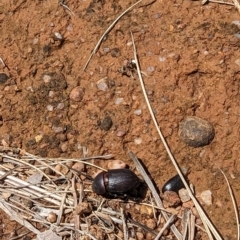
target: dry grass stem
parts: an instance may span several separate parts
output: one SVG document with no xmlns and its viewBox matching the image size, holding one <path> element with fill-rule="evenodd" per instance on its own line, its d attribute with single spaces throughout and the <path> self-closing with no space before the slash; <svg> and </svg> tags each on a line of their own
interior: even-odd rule
<svg viewBox="0 0 240 240">
<path fill-rule="evenodd" d="M 165 224 L 161 230 L 155 238 L 155 240 L 161 239 L 160 238 L 165 230 L 166 229 L 171 225 L 176 218 L 176 215 L 172 215 Z"/>
<path fill-rule="evenodd" d="M 74 207 L 76 210 L 76 208 L 78 204 L 76 189 L 75 184 L 75 175 L 72 179 L 72 192 L 74 200 Z M 75 211 L 74 215 L 75 229 L 76 233 L 76 237 L 78 240 L 80 236 L 79 235 L 78 229 L 79 231 L 80 229 L 79 230 L 80 222 L 80 218 L 78 214 L 77 215 Z"/>
<path fill-rule="evenodd" d="M 59 3 L 59 5 L 65 8 L 70 14 L 70 15 L 74 16 L 75 15 L 70 9 L 67 5 L 64 4 L 64 0 L 61 0 Z"/>
<path fill-rule="evenodd" d="M 238 1 L 239 0 L 233 0 L 233 2 L 236 8 L 238 9 L 238 10 L 240 14 L 240 5 Z"/>
<path fill-rule="evenodd" d="M 219 169 L 223 175 L 226 181 L 228 186 L 229 194 L 230 194 L 234 209 L 236 219 L 237 231 L 237 240 L 240 240 L 240 231 L 239 216 L 238 208 L 235 197 L 230 184 L 228 180 L 228 179 L 223 171 L 219 168 Z"/>
<path fill-rule="evenodd" d="M 11 220 L 15 220 L 16 221 L 23 226 L 24 226 L 32 232 L 36 234 L 36 235 L 40 234 L 40 231 L 38 230 L 31 224 L 20 215 L 16 212 L 10 207 L 5 203 L 1 201 L 0 202 L 0 208 L 6 213 L 10 216 L 11 216 Z"/>
<path fill-rule="evenodd" d="M 92 52 L 89 57 L 83 69 L 84 72 L 87 67 L 93 55 L 95 54 L 104 38 L 111 30 L 120 19 L 129 11 L 134 7 L 141 2 L 143 1 L 141 0 L 139 0 L 139 1 L 135 3 L 127 9 L 116 18 L 103 34 L 100 38 L 95 47 L 92 51 Z"/>
<path fill-rule="evenodd" d="M 209 239 L 213 240 L 213 238 L 212 233 L 217 240 L 222 240 L 222 238 L 201 207 L 196 198 L 193 194 L 184 177 L 181 171 L 181 170 L 173 156 L 169 147 L 158 125 L 156 118 L 154 114 L 147 96 L 144 84 L 142 77 L 137 55 L 136 48 L 134 41 L 134 39 L 132 33 L 131 34 L 134 51 L 134 58 L 136 63 L 138 75 L 143 93 L 146 102 L 151 116 L 158 133 L 163 144 L 167 152 L 170 159 L 181 179 L 185 187 L 188 191 L 189 195 L 191 198 L 196 208 L 203 223 L 209 238 Z"/>
<path fill-rule="evenodd" d="M 194 240 L 195 232 L 195 222 L 196 218 L 192 213 L 190 210 L 190 214 L 189 229 L 189 240 Z"/>
<path fill-rule="evenodd" d="M 6 66 L 2 58 L 0 58 L 0 61 L 2 64 L 4 68 Z"/>
<path fill-rule="evenodd" d="M 121 216 L 123 227 L 124 240 L 128 240 L 128 234 L 126 221 L 124 213 L 122 207 L 120 210 Z"/>
<path fill-rule="evenodd" d="M 235 4 L 228 2 L 222 1 L 212 0 L 208 0 L 208 2 L 210 2 L 215 3 L 228 5 L 235 6 Z"/>
<path fill-rule="evenodd" d="M 187 239 L 188 223 L 190 221 L 189 216 L 190 216 L 189 209 L 184 209 L 182 219 L 182 226 L 183 240 L 186 240 Z"/>
<path fill-rule="evenodd" d="M 3 154 L 1 154 L 2 157 L 5 158 L 3 157 L 10 159 L 14 160 L 14 161 L 23 164 L 21 165 L 26 165 L 30 167 L 36 169 L 34 170 L 38 171 L 43 174 L 46 178 L 50 180 L 50 179 L 47 174 L 46 174 L 38 168 L 31 164 L 27 162 L 22 160 L 23 159 L 17 159 L 13 157 Z"/>
<path fill-rule="evenodd" d="M 88 162 L 94 159 L 109 159 L 111 155 L 89 157 L 80 159 L 52 158 L 44 158 L 36 156 L 19 149 L 0 146 L 0 155 L 2 158 L 0 176 L 0 208 L 9 215 L 12 219 L 17 221 L 22 225 L 26 227 L 32 232 L 38 235 L 39 239 L 43 239 L 47 232 L 56 236 L 62 236 L 68 239 L 72 236 L 72 238 L 87 236 L 91 239 L 97 239 L 91 234 L 80 229 L 89 229 L 89 224 L 85 218 L 80 222 L 80 216 L 75 214 L 73 211 L 80 202 L 87 201 L 88 194 L 92 195 L 89 184 L 91 184 L 90 177 L 87 172 L 79 173 L 73 169 L 66 167 L 65 163 L 74 162 L 81 162 L 86 165 L 99 169 L 99 166 Z M 99 228 L 104 228 L 106 233 L 114 231 L 115 227 L 110 217 L 102 214 L 101 210 L 100 201 L 90 200 L 90 203 L 96 204 L 100 209 L 98 215 L 102 224 Z M 41 231 L 33 227 L 34 222 L 41 225 Z M 62 221 L 70 221 L 76 219 L 73 225 Z M 57 165 L 61 166 L 63 170 L 68 172 L 62 172 L 61 168 L 56 169 Z M 120 213 L 115 213 L 116 217 L 120 218 Z M 106 221 L 108 226 L 112 226 L 109 228 L 104 226 Z M 55 229 L 55 233 L 51 232 L 50 229 Z M 87 149 L 84 154 L 86 157 Z M 46 229 L 43 233 L 42 229 Z M 81 179 L 83 177 L 84 181 Z"/>
<path fill-rule="evenodd" d="M 132 160 L 133 160 L 136 167 L 141 174 L 144 180 L 147 184 L 152 193 L 153 196 L 158 207 L 159 206 L 160 208 L 164 208 L 163 205 L 163 204 L 151 180 L 140 163 L 136 156 L 130 150 L 129 154 Z M 174 224 L 173 226 L 172 224 L 171 229 L 178 240 L 182 240 L 182 236 Z M 161 211 L 162 214 L 166 221 L 170 220 L 166 212 L 165 211 Z"/>
</svg>

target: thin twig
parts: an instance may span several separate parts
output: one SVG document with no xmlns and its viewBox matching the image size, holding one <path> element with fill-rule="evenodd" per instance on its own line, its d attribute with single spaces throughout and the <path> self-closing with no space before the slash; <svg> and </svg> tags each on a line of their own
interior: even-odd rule
<svg viewBox="0 0 240 240">
<path fill-rule="evenodd" d="M 190 216 L 189 227 L 189 240 L 194 240 L 195 232 L 195 223 L 196 217 L 192 214 L 194 213 L 190 212 Z"/>
<path fill-rule="evenodd" d="M 30 230 L 32 232 L 36 234 L 40 234 L 40 231 L 38 230 L 31 224 L 20 215 L 18 214 L 11 208 L 6 204 L 0 201 L 0 207 L 4 212 L 8 214 L 8 216 L 11 216 L 11 219 L 16 221 L 23 226 L 24 226 Z"/>
<path fill-rule="evenodd" d="M 21 239 L 19 238 L 25 239 L 29 239 L 26 237 L 27 238 L 23 238 L 21 237 L 23 237 L 31 233 L 31 231 L 29 231 L 27 232 L 22 234 L 14 237 L 12 237 L 8 240 L 14 240 Z"/>
<path fill-rule="evenodd" d="M 185 208 L 183 212 L 182 219 L 182 224 L 181 222 L 182 226 L 183 240 L 186 240 L 187 239 L 187 235 L 188 225 L 189 219 L 190 213 L 189 215 L 190 210 L 186 208 Z"/>
<path fill-rule="evenodd" d="M 27 162 L 20 159 L 17 159 L 8 155 L 2 154 L 1 155 L 2 157 L 6 157 L 7 158 L 12 159 L 19 162 L 24 165 L 26 165 L 30 167 L 35 169 L 35 170 L 40 172 L 42 174 L 48 179 L 51 180 L 48 176 L 47 174 L 46 174 L 42 171 L 33 165 Z"/>
<path fill-rule="evenodd" d="M 2 58 L 0 58 L 0 62 L 2 63 L 3 67 L 7 67 L 6 66 Z"/>
<path fill-rule="evenodd" d="M 76 189 L 76 185 L 75 182 L 76 178 L 75 175 L 72 179 L 72 191 L 74 202 L 74 208 L 76 208 L 78 204 Z M 75 211 L 74 216 L 75 227 L 76 235 L 76 239 L 79 239 L 80 235 L 79 237 L 79 234 L 78 230 L 80 230 L 80 217 Z"/>
<path fill-rule="evenodd" d="M 134 7 L 142 1 L 143 0 L 140 0 L 134 4 L 127 9 L 116 18 L 113 22 L 107 29 L 103 34 L 97 43 L 95 47 L 89 57 L 83 69 L 84 72 L 87 67 L 93 55 L 95 54 L 99 47 L 101 43 L 104 38 L 111 30 L 119 20 L 122 16 L 123 16 Z"/>
<path fill-rule="evenodd" d="M 202 208 L 193 194 L 186 181 L 178 164 L 174 158 L 168 145 L 159 127 L 155 116 L 152 109 L 149 101 L 147 95 L 142 77 L 137 55 L 136 48 L 134 41 L 133 35 L 131 32 L 132 42 L 133 42 L 134 54 L 135 61 L 140 82 L 144 97 L 148 107 L 151 116 L 155 126 L 157 130 L 161 140 L 168 154 L 170 159 L 181 179 L 186 189 L 187 189 L 192 200 L 195 205 L 200 217 L 201 218 L 208 235 L 211 240 L 213 240 L 212 233 L 217 240 L 222 240 L 222 238 L 218 232 L 205 213 Z"/>
<path fill-rule="evenodd" d="M 161 230 L 155 238 L 155 240 L 158 240 L 162 235 L 166 228 L 168 228 L 170 225 L 170 223 L 171 225 L 176 218 L 176 215 L 172 215 L 165 224 Z"/>
<path fill-rule="evenodd" d="M 235 4 L 227 2 L 214 0 L 208 0 L 209 2 L 223 4 L 228 5 L 235 6 Z"/>
<path fill-rule="evenodd" d="M 46 200 L 55 204 L 59 204 L 59 202 L 57 202 L 62 200 L 62 197 L 58 195 L 50 193 L 47 191 L 41 188 L 30 184 L 18 178 L 11 176 L 7 176 L 5 182 L 12 184 L 16 186 L 25 186 L 24 190 L 36 196 L 44 198 Z M 72 200 L 71 202 L 70 199 L 67 199 L 67 203 L 70 204 L 72 204 Z M 1 171 L 0 170 L 0 175 L 4 175 L 5 173 Z M 46 197 L 44 196 L 45 194 L 49 196 L 50 197 Z M 56 201 L 57 199 L 59 201 Z M 56 200 L 54 200 L 55 198 Z"/>
<path fill-rule="evenodd" d="M 239 0 L 233 0 L 233 2 L 236 8 L 238 9 L 238 10 L 240 14 L 240 5 L 238 1 Z"/>
<path fill-rule="evenodd" d="M 70 12 L 70 15 L 74 16 L 75 14 L 71 11 L 69 7 L 63 3 L 64 1 L 65 0 L 61 0 L 59 3 L 59 5 L 60 5 L 66 9 Z"/>
<path fill-rule="evenodd" d="M 120 211 L 122 220 L 123 228 L 124 240 L 128 240 L 128 234 L 126 221 L 124 213 L 122 208 L 120 208 Z"/>
<path fill-rule="evenodd" d="M 145 182 L 146 182 L 148 186 L 151 191 L 157 205 L 161 208 L 163 208 L 163 204 L 151 180 L 147 174 L 146 173 L 144 169 L 139 161 L 133 152 L 130 151 L 129 154 L 131 158 L 134 162 L 136 166 L 136 167 L 143 177 Z M 177 238 L 178 240 L 182 240 L 182 236 L 179 232 L 175 225 L 173 225 L 172 224 L 171 229 Z M 166 212 L 162 211 L 161 212 L 166 221 L 168 221 L 169 218 Z"/>
<path fill-rule="evenodd" d="M 235 197 L 230 184 L 225 174 L 220 167 L 219 169 L 223 175 L 227 183 L 228 187 L 229 193 L 231 197 L 232 202 L 234 209 L 236 219 L 237 231 L 237 240 L 240 240 L 240 229 L 239 218 L 238 209 Z"/>
</svg>

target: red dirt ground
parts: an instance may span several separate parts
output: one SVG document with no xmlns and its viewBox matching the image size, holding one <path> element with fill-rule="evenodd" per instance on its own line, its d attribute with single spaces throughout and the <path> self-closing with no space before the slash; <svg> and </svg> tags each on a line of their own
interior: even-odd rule
<svg viewBox="0 0 240 240">
<path fill-rule="evenodd" d="M 0 63 L 0 72 L 6 73 L 10 77 L 5 84 L 0 84 L 0 106 L 2 121 L 0 128 L 0 140 L 10 146 L 22 148 L 29 152 L 39 155 L 53 157 L 82 157 L 81 145 L 88 148 L 88 155 L 114 154 L 115 159 L 120 159 L 134 167 L 128 155 L 129 150 L 133 151 L 145 164 L 149 172 L 160 189 L 165 182 L 176 173 L 159 138 L 148 111 L 137 76 L 134 72 L 135 79 L 122 74 L 121 70 L 128 60 L 134 59 L 129 30 L 133 32 L 146 87 L 149 98 L 164 135 L 179 165 L 189 167 L 190 171 L 188 178 L 195 187 L 197 196 L 203 190 L 211 189 L 213 196 L 213 205 L 204 208 L 224 239 L 236 239 L 236 224 L 232 205 L 225 180 L 219 171 L 218 166 L 226 173 L 240 206 L 240 162 L 239 153 L 240 131 L 240 64 L 239 38 L 240 29 L 233 21 L 240 20 L 240 15 L 235 7 L 223 4 L 209 3 L 203 6 L 199 1 L 184 0 L 166 1 L 159 0 L 147 6 L 136 7 L 120 19 L 104 40 L 84 72 L 83 67 L 101 35 L 120 13 L 135 2 L 133 1 L 94 1 L 84 0 L 79 1 L 69 0 L 64 3 L 73 11 L 74 17 L 63 7 L 59 5 L 58 1 L 2 0 L 0 4 L 1 57 L 6 66 Z M 187 116 L 195 116 L 208 120 L 215 127 L 215 137 L 210 145 L 199 148 L 189 147 L 179 139 L 178 132 L 179 123 Z M 0 216 L 2 239 L 9 239 L 9 232 L 16 228 L 16 223 L 8 221 L 3 212 Z M 84 90 L 84 96 L 80 102 L 74 102 L 68 96 L 75 86 L 81 86 Z M 108 115 L 113 120 L 113 126 L 107 131 L 101 129 L 99 123 Z M 105 91 L 98 90 L 97 81 L 106 77 L 110 87 Z M 55 32 L 59 33 L 65 38 L 63 42 L 56 40 Z M 44 75 L 52 75 L 51 83 L 46 83 Z M 42 141 L 36 142 L 36 135 L 43 135 Z M 142 110 L 141 115 L 135 115 L 134 110 Z M 126 133 L 121 137 L 117 136 L 120 130 Z"/>
</svg>

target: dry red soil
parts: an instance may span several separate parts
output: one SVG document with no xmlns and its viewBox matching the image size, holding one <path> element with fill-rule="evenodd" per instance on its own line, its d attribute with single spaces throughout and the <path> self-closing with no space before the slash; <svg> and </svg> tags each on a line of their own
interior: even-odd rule
<svg viewBox="0 0 240 240">
<path fill-rule="evenodd" d="M 237 229 L 232 205 L 225 180 L 218 168 L 222 169 L 228 178 L 240 208 L 240 162 L 239 153 L 240 131 L 240 75 L 239 26 L 240 14 L 234 6 L 212 3 L 202 5 L 200 1 L 183 0 L 167 1 L 159 0 L 144 6 L 144 1 L 122 17 L 106 36 L 84 72 L 83 67 L 100 37 L 117 16 L 134 3 L 134 1 L 112 1 L 69 0 L 64 2 L 71 10 L 74 15 L 56 1 L 2 0 L 0 4 L 0 56 L 3 61 L 0 65 L 0 72 L 7 74 L 10 78 L 4 83 L 0 83 L 0 113 L 1 117 L 0 140 L 9 146 L 22 148 L 29 152 L 46 157 L 82 157 L 81 145 L 88 148 L 88 156 L 107 154 L 113 154 L 115 159 L 121 159 L 132 167 L 134 166 L 128 155 L 129 150 L 133 151 L 144 163 L 159 188 L 176 173 L 154 127 L 135 71 L 129 67 L 127 73 L 123 72 L 127 62 L 134 58 L 130 32 L 133 32 L 143 76 L 149 99 L 163 133 L 179 165 L 190 168 L 188 178 L 195 188 L 197 195 L 208 188 L 213 193 L 213 204 L 204 208 L 224 239 L 235 239 Z M 180 122 L 187 116 L 197 116 L 210 122 L 215 130 L 215 136 L 210 145 L 197 148 L 190 147 L 180 140 L 178 133 Z M 1 239 L 9 239 L 9 233 L 19 228 L 2 213 L 0 217 Z M 70 100 L 70 91 L 78 85 L 83 91 L 80 101 Z M 108 85 L 105 91 L 99 89 L 98 81 L 105 78 Z M 107 115 L 113 123 L 110 129 L 101 123 Z M 42 136 L 41 142 L 35 140 L 38 135 Z M 63 41 L 57 37 L 55 33 L 61 34 Z M 99 162 L 103 167 L 107 163 Z"/>
</svg>

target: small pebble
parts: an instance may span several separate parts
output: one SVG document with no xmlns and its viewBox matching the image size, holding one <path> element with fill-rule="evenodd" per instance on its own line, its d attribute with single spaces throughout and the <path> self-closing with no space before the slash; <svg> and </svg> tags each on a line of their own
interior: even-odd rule
<svg viewBox="0 0 240 240">
<path fill-rule="evenodd" d="M 207 190 L 203 191 L 200 195 L 200 199 L 201 197 L 202 202 L 208 206 L 212 205 L 212 192 L 210 190 Z"/>
<path fill-rule="evenodd" d="M 55 133 L 59 133 L 64 131 L 64 128 L 63 127 L 59 127 L 53 126 L 52 129 L 53 129 Z"/>
<path fill-rule="evenodd" d="M 76 134 L 77 133 L 73 130 L 68 132 L 67 133 L 67 139 L 69 140 L 73 139 Z"/>
<path fill-rule="evenodd" d="M 35 135 L 35 139 L 36 143 L 40 142 L 42 140 L 43 136 L 44 135 L 40 134 L 36 136 Z"/>
<path fill-rule="evenodd" d="M 181 202 L 181 201 L 177 193 L 172 191 L 165 191 L 162 195 L 162 197 L 166 206 L 170 207 L 174 207 L 178 206 Z"/>
<path fill-rule="evenodd" d="M 53 98 L 55 96 L 55 92 L 53 91 L 49 91 L 48 97 L 49 96 L 51 98 Z"/>
<path fill-rule="evenodd" d="M 34 93 L 34 90 L 32 86 L 28 86 L 26 89 L 26 90 L 31 92 Z"/>
<path fill-rule="evenodd" d="M 109 161 L 108 164 L 108 169 L 122 169 L 126 168 L 127 164 L 120 160 L 111 160 L 113 161 Z"/>
<path fill-rule="evenodd" d="M 50 212 L 47 217 L 47 221 L 49 221 L 51 223 L 55 223 L 57 219 L 57 217 L 55 213 L 51 212 Z"/>
<path fill-rule="evenodd" d="M 234 34 L 235 37 L 239 39 L 240 39 L 240 34 L 239 33 L 235 33 L 237 34 Z"/>
<path fill-rule="evenodd" d="M 240 27 L 240 21 L 239 20 L 236 20 L 232 21 L 232 25 L 233 24 L 237 26 Z"/>
<path fill-rule="evenodd" d="M 52 77 L 49 75 L 45 75 L 43 76 L 43 80 L 45 83 L 49 83 L 50 82 Z"/>
<path fill-rule="evenodd" d="M 213 126 L 207 121 L 197 117 L 186 117 L 180 124 L 179 129 L 179 133 L 180 139 L 190 146 L 193 147 L 199 147 L 207 145 L 213 140 L 215 133 Z"/>
<path fill-rule="evenodd" d="M 133 45 L 133 43 L 131 42 L 127 42 L 127 44 L 126 44 L 128 47 Z"/>
<path fill-rule="evenodd" d="M 236 59 L 235 62 L 239 67 L 240 65 L 240 59 Z"/>
<path fill-rule="evenodd" d="M 134 111 L 134 114 L 140 116 L 142 114 L 142 110 L 140 109 L 138 109 Z"/>
<path fill-rule="evenodd" d="M 113 124 L 112 119 L 108 116 L 106 116 L 102 121 L 100 125 L 100 128 L 106 131 L 110 130 L 110 128 L 111 128 Z"/>
<path fill-rule="evenodd" d="M 162 14 L 161 13 L 157 13 L 153 15 L 153 18 L 156 19 L 161 18 Z"/>
<path fill-rule="evenodd" d="M 146 216 L 152 218 L 154 215 L 153 208 L 149 206 L 144 205 L 140 205 L 140 214 L 144 216 Z"/>
<path fill-rule="evenodd" d="M 110 51 L 110 48 L 108 47 L 104 47 L 103 50 L 106 54 L 107 53 Z"/>
<path fill-rule="evenodd" d="M 60 103 L 57 105 L 57 109 L 58 109 L 62 110 L 64 107 L 64 103 Z"/>
<path fill-rule="evenodd" d="M 52 105 L 48 105 L 47 108 L 47 110 L 51 112 L 51 110 L 52 112 L 54 107 Z"/>
<path fill-rule="evenodd" d="M 146 223 L 147 224 L 145 225 L 151 229 L 155 229 L 156 227 L 156 223 L 155 219 L 147 219 Z"/>
<path fill-rule="evenodd" d="M 136 234 L 137 239 L 140 240 L 144 240 L 144 234 L 141 232 L 137 231 Z"/>
<path fill-rule="evenodd" d="M 33 41 L 33 45 L 36 45 L 38 43 L 39 39 L 38 38 L 34 38 Z"/>
<path fill-rule="evenodd" d="M 81 202 L 83 203 L 78 204 L 75 209 L 75 214 L 82 216 L 84 214 L 88 214 L 92 212 L 92 208 L 91 204 L 86 202 Z"/>
<path fill-rule="evenodd" d="M 102 91 L 106 91 L 108 88 L 108 81 L 106 77 L 104 78 L 103 78 L 98 81 L 97 80 L 97 85 L 98 89 Z"/>
<path fill-rule="evenodd" d="M 121 137 L 125 136 L 127 132 L 125 130 L 121 129 L 120 129 L 116 131 L 116 135 L 117 137 Z"/>
<path fill-rule="evenodd" d="M 191 199 L 189 195 L 188 190 L 184 188 L 180 189 L 178 193 L 179 193 L 179 196 L 182 202 L 186 202 L 190 200 Z"/>
<path fill-rule="evenodd" d="M 72 31 L 73 29 L 73 28 L 72 24 L 69 24 L 66 29 L 68 31 Z"/>
<path fill-rule="evenodd" d="M 9 79 L 8 75 L 4 73 L 0 73 L 0 84 L 3 84 Z"/>
<path fill-rule="evenodd" d="M 81 162 L 77 162 L 73 164 L 72 169 L 74 169 L 79 172 L 81 172 L 84 168 L 84 164 Z"/>
<path fill-rule="evenodd" d="M 123 103 L 124 99 L 122 98 L 118 98 L 115 100 L 115 104 L 118 105 L 122 103 Z"/>
<path fill-rule="evenodd" d="M 148 232 L 147 231 L 145 238 L 145 240 L 152 240 L 153 238 L 152 233 Z"/>
<path fill-rule="evenodd" d="M 73 88 L 71 92 L 70 93 L 70 99 L 76 102 L 80 102 L 82 100 L 84 95 L 84 91 L 82 87 L 78 86 L 74 88 Z"/>
<path fill-rule="evenodd" d="M 27 48 L 27 53 L 32 53 L 33 51 L 34 50 L 30 47 Z"/>
<path fill-rule="evenodd" d="M 67 153 L 68 147 L 68 143 L 66 142 L 62 143 L 60 146 L 61 152 L 65 153 L 66 151 Z"/>
<path fill-rule="evenodd" d="M 55 32 L 54 35 L 58 40 L 62 41 L 63 40 L 63 36 L 58 32 Z"/>
<path fill-rule="evenodd" d="M 154 72 L 155 68 L 152 66 L 151 66 L 147 68 L 147 71 L 150 72 Z"/>
<path fill-rule="evenodd" d="M 160 62 L 164 62 L 166 59 L 166 57 L 164 57 L 160 56 L 159 59 Z"/>
<path fill-rule="evenodd" d="M 10 90 L 10 86 L 6 86 L 4 89 L 4 91 L 9 91 Z"/>
<path fill-rule="evenodd" d="M 135 144 L 138 145 L 142 143 L 142 139 L 140 138 L 135 138 L 134 141 Z"/>
</svg>

